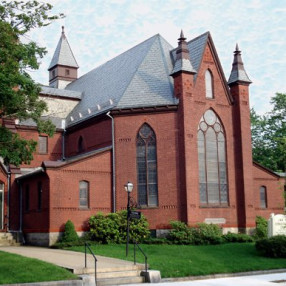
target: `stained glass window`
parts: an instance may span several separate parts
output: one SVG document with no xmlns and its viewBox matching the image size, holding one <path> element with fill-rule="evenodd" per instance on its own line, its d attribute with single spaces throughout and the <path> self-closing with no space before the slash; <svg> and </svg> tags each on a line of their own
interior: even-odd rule
<svg viewBox="0 0 286 286">
<path fill-rule="evenodd" d="M 200 202 L 204 205 L 215 205 L 228 204 L 228 196 L 227 173 L 226 159 L 225 138 L 224 130 L 222 124 L 216 114 L 211 110 L 207 110 L 202 117 L 198 126 L 198 132 L 197 136 L 198 144 L 199 178 Z"/>
<path fill-rule="evenodd" d="M 139 131 L 137 135 L 137 170 L 138 192 L 138 202 L 140 206 L 158 206 L 158 197 L 157 174 L 156 141 L 155 133 L 148 124 L 144 124 Z"/>
</svg>

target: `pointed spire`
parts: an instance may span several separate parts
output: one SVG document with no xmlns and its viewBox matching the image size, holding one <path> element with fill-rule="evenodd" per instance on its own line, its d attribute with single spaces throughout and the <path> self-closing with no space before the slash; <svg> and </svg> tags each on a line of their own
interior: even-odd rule
<svg viewBox="0 0 286 286">
<path fill-rule="evenodd" d="M 50 64 L 48 70 L 50 70 L 57 65 L 62 65 L 70 67 L 78 68 L 79 67 L 76 61 L 69 44 L 64 31 L 64 26 L 62 26 L 62 31 L 61 36 Z"/>
<path fill-rule="evenodd" d="M 244 65 L 241 56 L 241 52 L 239 49 L 238 44 L 237 43 L 236 46 L 234 53 L 234 58 L 232 66 L 232 69 L 228 82 L 229 85 L 236 83 L 250 84 L 252 83 L 247 74 L 244 68 Z"/>
<path fill-rule="evenodd" d="M 62 26 L 62 37 L 66 38 L 65 37 L 64 26 Z"/>
<path fill-rule="evenodd" d="M 178 73 L 181 72 L 185 72 L 193 74 L 197 73 L 196 72 L 196 71 L 192 66 L 190 59 L 190 56 L 188 46 L 186 40 L 186 38 L 184 36 L 183 30 L 181 30 L 180 36 L 178 40 L 178 47 L 176 53 L 176 59 L 173 70 L 171 74 L 171 76 L 173 76 Z"/>
</svg>

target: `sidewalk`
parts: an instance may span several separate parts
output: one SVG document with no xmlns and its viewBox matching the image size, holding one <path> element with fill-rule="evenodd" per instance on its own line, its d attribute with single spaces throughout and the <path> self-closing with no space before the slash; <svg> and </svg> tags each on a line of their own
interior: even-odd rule
<svg viewBox="0 0 286 286">
<path fill-rule="evenodd" d="M 256 275 L 241 276 L 237 277 L 214 278 L 197 280 L 187 281 L 178 281 L 182 279 L 170 279 L 171 281 L 166 281 L 169 279 L 163 279 L 162 283 L 156 283 L 155 286 L 231 286 L 286 286 L 286 272 L 276 273 Z M 80 271 L 84 268 L 84 253 L 69 251 L 39 247 L 21 246 L 17 247 L 0 247 L 0 250 L 29 257 L 38 259 L 61 266 L 65 268 L 71 269 L 75 272 Z M 126 265 L 133 265 L 133 262 L 99 256 L 97 255 L 98 262 L 96 267 L 99 269 L 112 269 Z M 94 258 L 89 253 L 87 263 L 88 268 L 94 268 Z M 142 284 L 129 284 L 129 286 L 142 286 Z"/>
<path fill-rule="evenodd" d="M 154 286 L 212 286 L 286 286 L 286 272 L 282 272 L 284 273 L 279 273 L 259 275 L 244 276 L 236 277 L 217 278 L 211 279 L 207 279 L 188 281 L 181 281 L 163 282 L 154 284 Z M 130 284 L 127 286 L 142 286 L 142 284 Z M 125 285 L 120 285 L 123 286 Z"/>
<path fill-rule="evenodd" d="M 69 251 L 57 249 L 45 248 L 41 247 L 23 246 L 5 246 L 0 248 L 0 250 L 3 251 L 20 255 L 27 257 L 39 259 L 62 267 L 72 270 L 76 273 L 84 268 L 85 264 L 85 254 L 80 252 Z M 121 267 L 125 265 L 133 265 L 133 262 L 117 259 L 100 256 L 96 255 L 97 260 L 97 269 L 107 269 Z M 92 255 L 88 253 L 87 258 L 87 267 L 94 269 L 94 259 Z"/>
</svg>

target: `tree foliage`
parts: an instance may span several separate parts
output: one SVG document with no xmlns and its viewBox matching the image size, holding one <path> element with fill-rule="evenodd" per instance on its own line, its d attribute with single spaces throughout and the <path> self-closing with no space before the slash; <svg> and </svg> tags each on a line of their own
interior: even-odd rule
<svg viewBox="0 0 286 286">
<path fill-rule="evenodd" d="M 54 132 L 55 128 L 49 120 L 43 120 L 41 117 L 42 113 L 47 110 L 46 103 L 39 99 L 40 86 L 34 82 L 28 73 L 29 70 L 37 70 L 39 67 L 39 61 L 46 53 L 46 49 L 38 46 L 35 42 L 27 40 L 27 34 L 31 29 L 46 26 L 54 20 L 64 16 L 62 14 L 50 16 L 49 13 L 52 8 L 50 4 L 34 1 L 0 1 L 0 123 L 2 122 L 0 129 L 0 155 L 6 163 L 18 165 L 22 163 L 29 163 L 32 159 L 32 155 L 36 147 L 36 142 L 32 140 L 26 140 L 10 130 L 6 128 L 4 123 L 6 119 L 17 119 L 21 121 L 31 119 L 37 124 L 39 132 L 46 133 L 51 136 Z"/>
<path fill-rule="evenodd" d="M 253 152 L 253 160 L 272 170 L 280 172 L 285 172 L 286 168 L 286 94 L 281 93 L 277 93 L 274 97 L 271 98 L 272 110 L 264 115 L 260 116 L 252 108 L 251 113 L 251 124 Z"/>
</svg>

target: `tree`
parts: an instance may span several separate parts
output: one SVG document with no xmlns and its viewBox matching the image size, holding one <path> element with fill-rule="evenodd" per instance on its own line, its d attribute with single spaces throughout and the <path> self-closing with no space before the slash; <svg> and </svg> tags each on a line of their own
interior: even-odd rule
<svg viewBox="0 0 286 286">
<path fill-rule="evenodd" d="M 280 93 L 276 93 L 275 97 L 272 97 L 270 102 L 273 106 L 272 111 L 265 114 L 267 115 L 260 116 L 255 113 L 254 109 L 251 110 L 251 124 L 253 152 L 253 159 L 264 166 L 269 168 L 275 171 L 284 172 L 286 171 L 286 94 Z"/>
<path fill-rule="evenodd" d="M 46 49 L 38 46 L 35 42 L 31 41 L 26 44 L 27 34 L 31 29 L 45 26 L 50 24 L 53 20 L 64 17 L 62 14 L 50 16 L 49 13 L 53 5 L 36 1 L 0 1 L 0 155 L 6 164 L 13 164 L 18 165 L 22 163 L 29 163 L 32 159 L 37 143 L 32 140 L 26 140 L 5 127 L 5 120 L 12 119 L 24 120 L 31 119 L 37 124 L 38 131 L 52 136 L 55 130 L 55 128 L 50 120 L 43 120 L 41 117 L 42 113 L 47 110 L 46 103 L 39 98 L 40 86 L 34 82 L 28 73 L 28 70 L 37 70 L 39 67 L 39 61 L 46 53 Z"/>
</svg>

